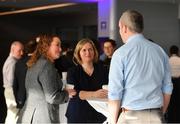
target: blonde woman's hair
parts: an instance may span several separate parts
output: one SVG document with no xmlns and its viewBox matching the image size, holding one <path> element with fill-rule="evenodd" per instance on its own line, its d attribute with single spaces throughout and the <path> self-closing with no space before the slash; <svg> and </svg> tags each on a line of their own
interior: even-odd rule
<svg viewBox="0 0 180 124">
<path fill-rule="evenodd" d="M 98 60 L 98 52 L 96 47 L 92 40 L 91 40 L 87 38 L 83 38 L 85 39 L 81 39 L 77 44 L 75 48 L 74 53 L 75 62 L 79 64 L 82 64 L 82 61 L 80 55 L 80 51 L 82 48 L 86 43 L 90 43 L 92 45 L 94 52 L 94 58 L 93 62 L 97 62 Z"/>
<path fill-rule="evenodd" d="M 138 12 L 134 10 L 129 10 L 125 11 L 122 15 L 120 19 L 121 22 L 129 28 L 132 32 L 141 33 L 142 33 L 144 26 L 143 20 L 143 16 Z"/>
<path fill-rule="evenodd" d="M 52 59 L 51 58 L 47 53 L 51 44 L 51 41 L 52 43 L 54 37 L 58 37 L 59 36 L 51 35 L 41 35 L 38 43 L 35 50 L 32 55 L 30 59 L 27 63 L 28 68 L 31 68 L 37 61 L 41 56 L 45 57 L 45 58 L 51 62 L 52 62 Z"/>
</svg>

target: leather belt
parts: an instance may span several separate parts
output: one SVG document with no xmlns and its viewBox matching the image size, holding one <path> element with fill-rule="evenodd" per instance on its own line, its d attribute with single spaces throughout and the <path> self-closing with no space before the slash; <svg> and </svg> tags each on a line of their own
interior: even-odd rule
<svg viewBox="0 0 180 124">
<path fill-rule="evenodd" d="M 122 112 L 133 111 L 144 111 L 148 110 L 146 111 L 151 110 L 160 110 L 162 108 L 152 108 L 139 110 L 130 110 L 125 108 L 121 108 L 122 110 Z"/>
<path fill-rule="evenodd" d="M 129 111 L 129 110 L 125 108 L 120 108 L 122 109 L 122 113 L 123 112 Z"/>
</svg>

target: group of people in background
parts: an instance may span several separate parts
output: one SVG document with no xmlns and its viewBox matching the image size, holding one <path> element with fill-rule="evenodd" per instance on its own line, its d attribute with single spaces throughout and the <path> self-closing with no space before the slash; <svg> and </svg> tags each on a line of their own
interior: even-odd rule
<svg viewBox="0 0 180 124">
<path fill-rule="evenodd" d="M 69 102 L 65 116 L 67 117 L 67 123 L 103 123 L 107 118 L 102 114 L 96 111 L 86 100 L 93 98 L 108 98 L 108 104 L 109 114 L 108 121 L 113 124 L 120 123 L 128 124 L 131 123 L 161 123 L 165 122 L 164 115 L 167 111 L 167 122 L 180 122 L 177 117 L 179 112 L 178 104 L 180 73 L 180 59 L 178 54 L 179 50 L 176 46 L 171 47 L 170 51 L 171 55 L 170 59 L 161 47 L 145 38 L 142 33 L 144 28 L 143 17 L 140 13 L 134 10 L 127 10 L 121 15 L 119 22 L 119 32 L 124 44 L 120 48 L 116 49 L 116 41 L 110 39 L 104 40 L 103 47 L 104 54 L 100 56 L 94 43 L 91 39 L 85 38 L 80 40 L 73 51 L 66 48 L 62 51 L 65 51 L 63 55 L 60 55 L 61 51 L 61 40 L 58 36 L 45 34 L 39 36 L 39 41 L 33 40 L 29 41 L 24 47 L 22 43 L 18 41 L 13 42 L 11 46 L 10 54 L 4 64 L 3 71 L 3 79 L 5 91 L 5 97 L 8 110 L 7 111 L 6 123 L 60 123 L 59 118 L 59 104 Z M 73 89 L 63 87 L 63 83 L 61 79 L 61 73 L 67 70 L 67 83 L 75 85 Z M 102 85 L 108 84 L 108 90 L 102 89 Z M 25 50 L 24 55 L 23 54 L 24 48 Z"/>
</svg>

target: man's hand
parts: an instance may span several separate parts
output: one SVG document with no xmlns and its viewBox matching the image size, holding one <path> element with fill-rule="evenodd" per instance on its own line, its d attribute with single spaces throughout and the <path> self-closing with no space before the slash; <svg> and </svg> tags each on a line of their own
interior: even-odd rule
<svg viewBox="0 0 180 124">
<path fill-rule="evenodd" d="M 108 118 L 111 124 L 116 124 L 118 120 L 119 113 L 120 109 L 120 101 L 118 100 L 109 100 L 108 103 L 109 114 Z"/>
</svg>

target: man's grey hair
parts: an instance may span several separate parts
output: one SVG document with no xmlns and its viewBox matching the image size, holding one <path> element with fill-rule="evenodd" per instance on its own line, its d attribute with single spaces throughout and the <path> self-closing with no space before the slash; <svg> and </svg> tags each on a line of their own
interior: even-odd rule
<svg viewBox="0 0 180 124">
<path fill-rule="evenodd" d="M 138 12 L 134 10 L 128 10 L 126 11 L 122 14 L 122 15 L 120 19 L 121 23 L 127 26 L 130 30 L 130 31 L 138 33 L 142 33 L 144 27 L 143 20 L 143 16 Z"/>
<path fill-rule="evenodd" d="M 10 53 L 12 53 L 14 48 L 18 45 L 24 46 L 23 45 L 20 41 L 13 41 L 12 45 L 11 43 Z"/>
</svg>

